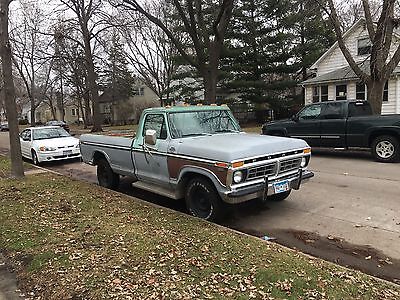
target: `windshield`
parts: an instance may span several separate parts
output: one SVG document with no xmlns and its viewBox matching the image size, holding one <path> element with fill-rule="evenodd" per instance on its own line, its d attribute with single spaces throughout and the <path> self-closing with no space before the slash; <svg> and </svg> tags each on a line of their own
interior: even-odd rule
<svg viewBox="0 0 400 300">
<path fill-rule="evenodd" d="M 33 140 L 39 140 L 48 139 L 65 137 L 69 137 L 71 135 L 70 134 L 60 127 L 61 128 L 50 128 L 34 129 L 33 132 Z"/>
<path fill-rule="evenodd" d="M 228 110 L 211 110 L 209 111 L 194 111 L 171 113 L 169 115 L 169 119 L 171 134 L 172 138 L 177 138 L 200 135 L 208 135 L 225 132 L 240 132 L 240 127 Z"/>
</svg>

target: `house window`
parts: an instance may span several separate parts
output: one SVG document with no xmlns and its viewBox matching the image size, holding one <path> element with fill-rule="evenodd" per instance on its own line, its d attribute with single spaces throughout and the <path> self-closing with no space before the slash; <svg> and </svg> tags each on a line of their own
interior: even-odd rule
<svg viewBox="0 0 400 300">
<path fill-rule="evenodd" d="M 356 85 L 356 99 L 359 100 L 366 100 L 366 89 L 365 84 L 361 83 L 360 83 Z"/>
<path fill-rule="evenodd" d="M 71 111 L 71 115 L 73 116 L 77 116 L 77 109 L 76 108 L 72 108 Z"/>
<path fill-rule="evenodd" d="M 370 54 L 371 52 L 371 42 L 369 38 L 358 39 L 358 54 L 359 56 L 364 55 Z"/>
<path fill-rule="evenodd" d="M 320 96 L 319 91 L 320 93 L 320 88 L 319 86 L 315 86 L 314 88 L 313 86 L 313 94 L 312 101 L 313 103 L 321 101 L 320 100 Z"/>
<path fill-rule="evenodd" d="M 132 91 L 133 95 L 143 96 L 144 94 L 144 87 L 134 87 Z"/>
<path fill-rule="evenodd" d="M 388 102 L 388 82 L 387 80 L 384 87 L 383 98 L 383 102 Z"/>
<path fill-rule="evenodd" d="M 346 100 L 347 98 L 347 85 L 337 85 L 336 88 L 336 100 Z"/>
<path fill-rule="evenodd" d="M 321 88 L 321 101 L 328 101 L 328 85 L 322 85 Z"/>
</svg>

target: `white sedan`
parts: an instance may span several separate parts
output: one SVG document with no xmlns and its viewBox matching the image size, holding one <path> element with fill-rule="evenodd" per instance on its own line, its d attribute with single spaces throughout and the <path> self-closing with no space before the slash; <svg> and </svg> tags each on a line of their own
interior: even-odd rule
<svg viewBox="0 0 400 300">
<path fill-rule="evenodd" d="M 23 157 L 30 159 L 37 165 L 46 161 L 53 161 L 76 158 L 80 158 L 81 157 L 79 145 L 79 139 L 73 137 L 61 127 L 55 126 L 46 126 L 42 127 L 33 127 L 27 128 L 20 133 L 21 151 Z"/>
</svg>

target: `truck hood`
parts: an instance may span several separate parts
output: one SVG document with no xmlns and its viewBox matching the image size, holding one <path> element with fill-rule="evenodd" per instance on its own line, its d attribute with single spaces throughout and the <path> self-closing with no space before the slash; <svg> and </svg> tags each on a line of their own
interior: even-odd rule
<svg viewBox="0 0 400 300">
<path fill-rule="evenodd" d="M 190 156 L 226 162 L 243 159 L 251 157 L 267 155 L 275 153 L 284 152 L 308 147 L 308 144 L 304 141 L 299 139 L 242 133 L 231 133 L 227 134 L 217 134 L 209 136 L 203 136 L 187 138 L 184 138 L 177 141 L 177 154 Z"/>
</svg>

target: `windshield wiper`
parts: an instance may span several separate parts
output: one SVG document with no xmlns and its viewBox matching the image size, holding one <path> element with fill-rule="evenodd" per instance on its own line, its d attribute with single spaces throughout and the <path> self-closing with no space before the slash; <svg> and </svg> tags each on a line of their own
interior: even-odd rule
<svg viewBox="0 0 400 300">
<path fill-rule="evenodd" d="M 220 130 L 216 130 L 215 133 L 224 133 L 229 132 L 236 133 L 240 132 L 238 130 L 226 129 L 222 129 Z"/>
<path fill-rule="evenodd" d="M 185 137 L 198 136 L 208 136 L 212 135 L 209 133 L 192 133 L 190 134 L 185 134 L 181 135 L 181 137 Z"/>
</svg>

